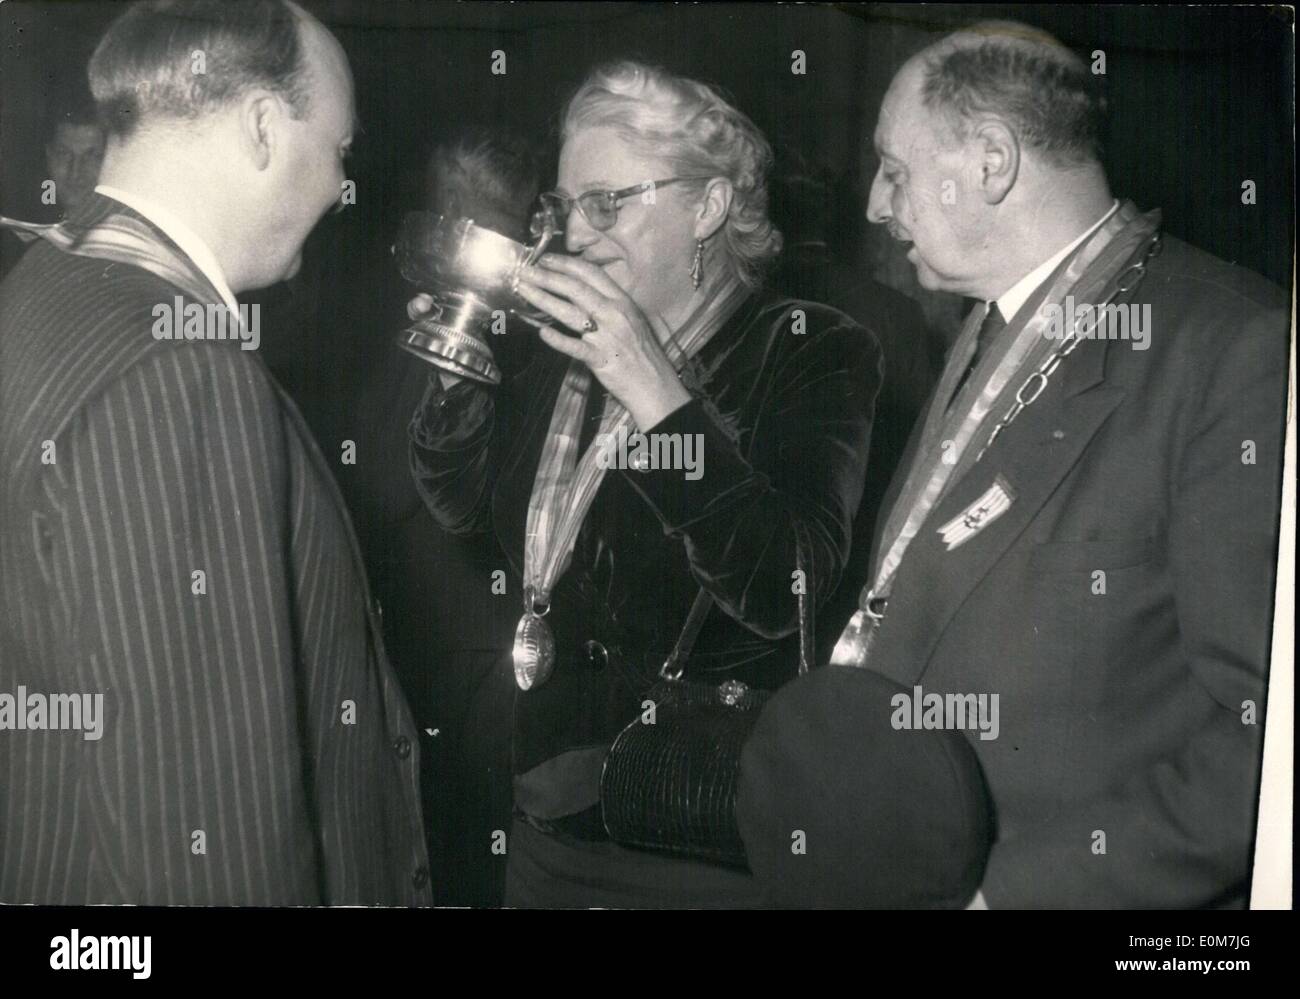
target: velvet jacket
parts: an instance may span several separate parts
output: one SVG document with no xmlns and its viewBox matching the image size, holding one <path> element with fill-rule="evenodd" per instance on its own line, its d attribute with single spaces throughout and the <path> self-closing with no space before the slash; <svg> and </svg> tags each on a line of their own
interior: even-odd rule
<svg viewBox="0 0 1300 999">
<path fill-rule="evenodd" d="M 874 403 L 881 380 L 879 349 L 872 334 L 828 307 L 761 292 L 751 295 L 696 355 L 681 374 L 694 399 L 646 432 L 698 436 L 702 474 L 688 479 L 686 469 L 608 470 L 582 526 L 569 567 L 553 591 L 548 619 L 557 641 L 557 666 L 548 682 L 516 697 L 513 769 L 520 775 L 571 750 L 599 751 L 635 718 L 702 585 L 716 598 L 687 668 L 687 677 L 717 682 L 730 678 L 770 689 L 795 675 L 797 631 L 795 520 L 808 526 L 812 593 L 821 601 L 834 589 L 848 554 L 852 518 L 861 497 Z M 521 579 L 528 502 L 568 357 L 543 349 L 523 371 L 494 391 L 464 380 L 445 392 L 435 376 L 411 425 L 411 468 L 425 503 L 441 525 L 452 532 L 494 531 L 510 563 L 507 599 L 522 609 Z M 588 798 L 546 806 L 555 814 L 573 813 L 594 803 Z M 587 642 L 599 643 L 609 654 L 587 654 Z"/>
</svg>

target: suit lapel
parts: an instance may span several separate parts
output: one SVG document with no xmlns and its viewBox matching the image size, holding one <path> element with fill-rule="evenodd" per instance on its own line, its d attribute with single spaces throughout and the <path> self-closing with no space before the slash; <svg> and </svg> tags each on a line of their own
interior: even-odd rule
<svg viewBox="0 0 1300 999">
<path fill-rule="evenodd" d="M 872 658 L 872 666 L 906 686 L 915 683 L 924 671 L 936 646 L 958 609 L 1022 534 L 1081 456 L 1086 447 L 1124 397 L 1123 391 L 1104 384 L 1106 340 L 1086 341 L 1061 363 L 1057 376 L 1034 404 L 1028 406 L 928 517 L 903 559 Z M 987 520 L 978 531 L 950 550 L 937 528 L 976 508 L 996 482 L 1005 487 L 1013 500 L 1003 513 Z"/>
<path fill-rule="evenodd" d="M 290 395 L 279 383 L 261 357 L 253 357 L 253 361 L 272 388 L 281 405 L 282 411 L 310 465 L 314 469 L 324 491 L 342 523 L 361 591 L 370 630 L 378 652 L 386 660 L 386 653 L 384 649 L 382 624 L 370 592 L 365 563 L 347 505 L 333 473 L 320 449 L 313 432 Z"/>
<path fill-rule="evenodd" d="M 283 388 L 260 356 L 252 356 L 252 360 L 272 387 L 308 461 L 323 482 L 323 488 L 344 525 L 357 575 L 360 581 L 367 615 L 373 633 L 382 646 L 382 628 L 370 596 L 364 561 L 353 529 L 349 512 L 333 473 L 320 450 L 313 433 L 293 400 Z M 69 228 L 81 233 L 113 214 L 126 215 L 143 223 L 158 241 L 188 263 L 207 300 L 216 303 L 222 302 L 221 297 L 207 277 L 180 247 L 152 221 L 129 206 L 96 192 L 91 200 L 91 205 L 68 222 Z"/>
</svg>

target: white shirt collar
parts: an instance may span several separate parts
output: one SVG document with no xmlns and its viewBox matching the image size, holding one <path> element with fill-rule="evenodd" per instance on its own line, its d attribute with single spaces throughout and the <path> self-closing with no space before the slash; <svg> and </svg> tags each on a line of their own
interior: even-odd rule
<svg viewBox="0 0 1300 999">
<path fill-rule="evenodd" d="M 1119 207 L 1118 199 L 1097 222 L 1060 250 L 1028 273 L 1009 289 L 996 299 L 997 306 L 1005 322 L 1009 323 L 1032 294 L 1067 256 L 1098 229 Z"/>
<path fill-rule="evenodd" d="M 215 288 L 228 308 L 237 313 L 238 307 L 237 302 L 214 255 L 206 244 L 194 231 L 171 212 L 142 196 L 107 185 L 101 184 L 95 187 L 96 192 L 120 202 L 138 213 L 157 226 L 183 251 Z"/>
</svg>

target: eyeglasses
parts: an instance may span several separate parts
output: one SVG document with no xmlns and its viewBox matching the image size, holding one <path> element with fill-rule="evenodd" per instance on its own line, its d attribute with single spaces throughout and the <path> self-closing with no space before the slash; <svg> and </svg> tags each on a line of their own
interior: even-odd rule
<svg viewBox="0 0 1300 999">
<path fill-rule="evenodd" d="M 634 195 L 651 195 L 647 203 L 653 203 L 653 192 L 656 188 L 686 181 L 711 179 L 704 176 L 682 176 L 662 180 L 648 181 L 615 191 L 590 190 L 574 199 L 555 192 L 543 193 L 539 198 L 539 205 L 530 218 L 530 233 L 536 238 L 545 231 L 548 218 L 554 231 L 564 231 L 571 210 L 575 204 L 586 221 L 597 231 L 607 231 L 616 224 L 621 201 Z"/>
</svg>

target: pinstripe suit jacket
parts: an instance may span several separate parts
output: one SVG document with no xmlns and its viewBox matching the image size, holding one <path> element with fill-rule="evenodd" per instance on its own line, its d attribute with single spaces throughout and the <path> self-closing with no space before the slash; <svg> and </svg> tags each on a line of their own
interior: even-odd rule
<svg viewBox="0 0 1300 999">
<path fill-rule="evenodd" d="M 425 904 L 431 900 L 419 804 L 417 733 L 383 650 L 351 526 L 329 470 L 300 417 L 254 352 L 239 350 L 239 342 L 158 341 L 152 335 L 154 305 L 173 302 L 178 290 L 145 269 L 69 254 L 40 242 L 0 287 L 0 693 L 101 693 L 103 698 L 102 738 L 75 731 L 0 730 L 0 901 L 49 903 L 246 904 Z M 72 221 L 89 224 L 125 207 L 98 195 Z"/>
</svg>

